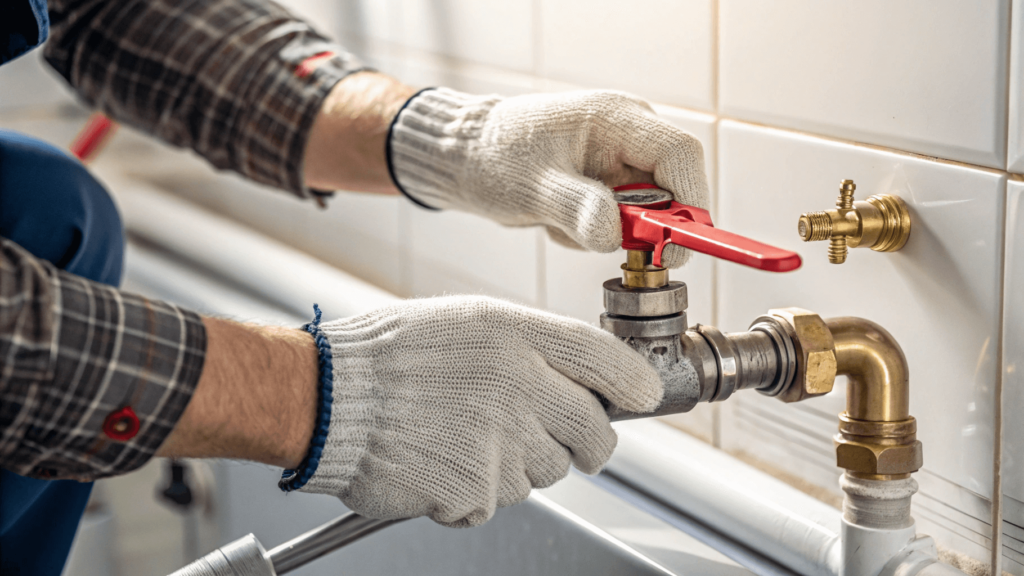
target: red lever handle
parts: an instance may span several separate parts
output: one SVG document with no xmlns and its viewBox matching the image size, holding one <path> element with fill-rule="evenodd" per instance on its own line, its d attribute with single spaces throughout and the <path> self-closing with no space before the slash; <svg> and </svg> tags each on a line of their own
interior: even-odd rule
<svg viewBox="0 0 1024 576">
<path fill-rule="evenodd" d="M 667 244 L 675 244 L 715 257 L 758 269 L 775 272 L 784 272 L 798 269 L 803 262 L 797 253 L 772 246 L 714 227 L 709 213 L 705 210 L 673 201 L 660 201 L 646 204 L 619 204 L 623 235 L 622 249 L 652 251 L 652 264 L 661 267 L 663 250 Z M 615 192 L 658 189 L 657 185 L 633 184 L 614 188 Z"/>
</svg>

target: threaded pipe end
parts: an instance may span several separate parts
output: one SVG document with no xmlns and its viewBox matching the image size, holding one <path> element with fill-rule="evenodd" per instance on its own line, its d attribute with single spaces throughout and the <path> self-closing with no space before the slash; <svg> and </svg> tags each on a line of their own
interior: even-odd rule
<svg viewBox="0 0 1024 576">
<path fill-rule="evenodd" d="M 806 213 L 800 216 L 798 223 L 798 233 L 804 242 L 826 240 L 830 238 L 832 231 L 832 221 L 827 212 L 820 212 Z"/>
<path fill-rule="evenodd" d="M 847 257 L 848 250 L 847 245 L 847 241 L 845 235 L 831 238 L 828 254 L 830 263 L 836 264 L 840 264 L 844 263 Z"/>
</svg>

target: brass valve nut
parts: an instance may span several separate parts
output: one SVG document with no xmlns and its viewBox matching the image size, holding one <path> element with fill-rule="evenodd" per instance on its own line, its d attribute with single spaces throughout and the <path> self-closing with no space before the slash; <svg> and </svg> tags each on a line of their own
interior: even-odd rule
<svg viewBox="0 0 1024 576">
<path fill-rule="evenodd" d="M 921 468 L 923 464 L 923 447 L 921 442 L 916 439 L 916 420 L 912 417 L 905 420 L 890 422 L 875 422 L 851 419 L 846 412 L 840 415 L 840 432 L 833 438 L 836 448 L 837 466 L 861 477 L 905 477 Z"/>
<path fill-rule="evenodd" d="M 837 363 L 833 338 L 825 322 L 818 314 L 799 308 L 769 309 L 769 316 L 780 321 L 786 330 L 794 345 L 797 362 L 795 378 L 792 384 L 776 396 L 785 403 L 796 402 L 826 394 L 832 391 L 837 371 Z"/>
<path fill-rule="evenodd" d="M 872 476 L 902 476 L 915 472 L 920 469 L 923 464 L 923 447 L 920 441 L 915 440 L 913 444 L 886 446 L 855 441 L 837 435 L 834 440 L 836 447 L 837 466 L 857 474 Z"/>
</svg>

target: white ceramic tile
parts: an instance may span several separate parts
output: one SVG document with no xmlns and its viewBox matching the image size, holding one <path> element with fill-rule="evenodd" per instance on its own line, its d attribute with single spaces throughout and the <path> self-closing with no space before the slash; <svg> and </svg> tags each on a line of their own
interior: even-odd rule
<svg viewBox="0 0 1024 576">
<path fill-rule="evenodd" d="M 407 52 L 395 54 L 393 50 L 394 59 L 400 61 L 400 71 L 394 72 L 406 83 L 416 87 L 443 86 L 475 94 L 499 94 L 505 96 L 512 96 L 536 91 L 537 79 L 530 75 L 518 72 L 513 72 L 489 66 L 464 62 L 422 53 Z"/>
<path fill-rule="evenodd" d="M 718 264 L 719 325 L 724 330 L 744 329 L 755 316 L 773 307 L 798 306 L 829 316 L 852 315 L 875 320 L 895 336 L 907 355 L 911 372 L 911 413 L 918 419 L 919 437 L 924 443 L 924 470 L 983 498 L 991 497 L 993 387 L 996 371 L 1005 177 L 999 174 L 734 122 L 721 122 L 719 133 L 719 220 L 723 227 L 802 253 L 804 268 L 784 275 L 768 274 L 725 263 Z M 832 443 L 836 414 L 844 408 L 844 385 L 828 396 L 798 405 L 787 405 L 751 394 L 723 404 L 723 445 L 732 449 L 776 450 L 771 459 L 790 470 L 820 470 L 814 481 L 834 490 Z M 903 250 L 889 255 L 856 248 L 843 265 L 828 264 L 825 242 L 800 243 L 795 225 L 800 213 L 832 207 L 841 178 L 856 180 L 860 199 L 876 193 L 897 193 L 911 206 L 913 235 Z M 984 515 L 953 501 L 945 503 L 984 522 Z"/>
<path fill-rule="evenodd" d="M 920 533 L 931 535 L 943 546 L 985 563 L 991 559 L 991 501 L 932 472 L 926 468 L 913 475 L 921 487 L 913 500 L 913 514 Z"/>
<path fill-rule="evenodd" d="M 305 233 L 296 246 L 327 262 L 394 293 L 400 293 L 403 275 L 400 250 L 399 205 L 406 200 L 400 197 L 353 193 L 339 191 L 328 203 L 327 209 L 322 210 L 308 206 Z"/>
<path fill-rule="evenodd" d="M 1024 559 L 1024 427 L 1019 416 L 1024 409 L 1024 181 L 1009 181 L 1007 187 L 1007 213 L 1004 323 L 1003 412 L 1003 436 L 1002 477 L 1004 500 L 1003 514 L 1007 531 L 1017 527 L 1015 546 Z"/>
<path fill-rule="evenodd" d="M 533 66 L 533 8 L 530 0 L 390 0 L 395 3 L 399 24 L 394 41 L 406 47 L 430 52 L 468 61 L 521 71 L 531 71 Z"/>
<path fill-rule="evenodd" d="M 1005 162 L 1005 139 L 1009 0 L 970 2 L 955 0 L 909 0 L 897 3 L 884 0 L 844 0 L 833 2 L 790 0 L 763 2 L 756 0 L 721 0 L 719 16 L 719 107 L 723 115 L 993 167 L 1002 167 Z"/>
<path fill-rule="evenodd" d="M 506 298 L 528 305 L 536 305 L 538 293 L 538 274 L 537 257 L 539 234 L 536 228 L 515 228 L 505 227 L 477 216 L 454 211 L 428 211 L 405 202 L 400 206 L 405 213 L 403 221 L 407 223 L 405 246 L 408 254 L 406 267 L 409 275 L 409 286 L 405 291 L 416 296 L 434 296 L 453 293 L 474 293 Z"/>
<path fill-rule="evenodd" d="M 1024 57 L 1024 0 L 1014 0 L 1011 15 L 1011 37 L 1009 91 L 1007 168 L 1011 172 L 1024 173 L 1024 92 L 1022 92 Z"/>
<path fill-rule="evenodd" d="M 1024 576 L 1024 501 L 1013 498 L 1004 493 L 1002 509 L 1003 521 L 1003 570 L 1016 576 Z"/>
<path fill-rule="evenodd" d="M 657 102 L 709 110 L 713 109 L 713 2 L 709 0 L 690 0 L 671 2 L 652 0 L 635 0 L 627 6 L 614 0 L 541 0 L 541 73 L 546 77 L 591 87 L 619 89 L 635 93 Z"/>
</svg>

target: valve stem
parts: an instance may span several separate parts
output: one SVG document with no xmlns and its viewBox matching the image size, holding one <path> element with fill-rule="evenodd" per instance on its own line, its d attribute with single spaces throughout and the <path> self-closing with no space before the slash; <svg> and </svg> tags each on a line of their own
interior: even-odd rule
<svg viewBox="0 0 1024 576">
<path fill-rule="evenodd" d="M 853 209 L 854 193 L 856 189 L 856 186 L 853 180 L 846 179 L 846 180 L 841 181 L 840 195 L 836 203 L 837 207 L 842 210 L 848 210 Z"/>
</svg>

